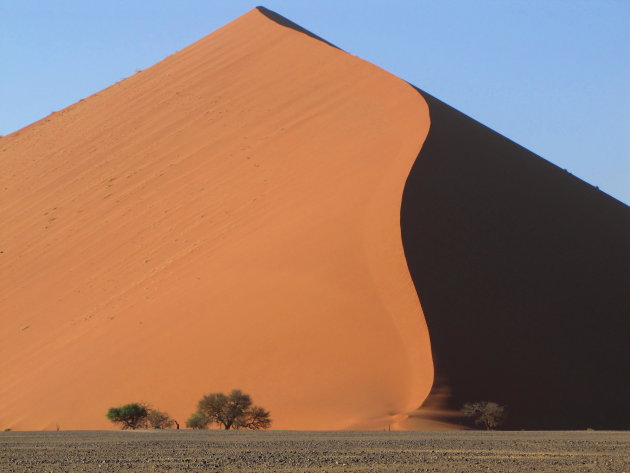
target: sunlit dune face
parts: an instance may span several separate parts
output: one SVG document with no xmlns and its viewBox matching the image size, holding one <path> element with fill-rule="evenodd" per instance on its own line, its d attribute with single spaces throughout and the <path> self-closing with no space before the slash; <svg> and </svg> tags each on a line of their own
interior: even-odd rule
<svg viewBox="0 0 630 473">
<path fill-rule="evenodd" d="M 160 63 L 5 138 L 0 146 L 0 234 L 2 266 L 0 273 L 0 406 L 0 427 L 18 429 L 89 429 L 112 428 L 104 415 L 110 406 L 142 400 L 169 412 L 183 424 L 203 394 L 240 387 L 271 412 L 275 429 L 393 428 L 426 398 L 433 380 L 431 350 L 423 315 L 405 262 L 400 233 L 400 207 L 404 184 L 429 128 L 426 102 L 409 85 L 376 67 L 306 35 L 279 25 L 255 10 Z"/>
</svg>

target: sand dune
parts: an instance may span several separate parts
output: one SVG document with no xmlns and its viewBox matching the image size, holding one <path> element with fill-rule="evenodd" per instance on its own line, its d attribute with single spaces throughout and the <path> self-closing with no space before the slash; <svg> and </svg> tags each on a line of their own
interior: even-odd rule
<svg viewBox="0 0 630 473">
<path fill-rule="evenodd" d="M 162 62 L 1 140 L 1 200 L 0 347 L 0 427 L 16 429 L 77 429 L 112 428 L 103 415 L 110 406 L 137 400 L 148 401 L 184 422 L 204 393 L 240 387 L 272 412 L 275 429 L 385 428 L 419 405 L 432 387 L 433 371 L 427 329 L 406 263 L 400 234 L 399 215 L 404 183 L 429 128 L 426 102 L 407 83 L 374 66 L 270 19 L 269 12 L 254 10 Z"/>
<path fill-rule="evenodd" d="M 512 428 L 630 428 L 628 284 L 630 221 L 627 207 L 392 75 L 345 52 L 273 12 L 260 7 L 152 67 L 0 140 L 0 415 L 0 429 L 112 429 L 104 416 L 108 407 L 134 401 L 149 402 L 184 422 L 204 393 L 241 388 L 270 411 L 277 429 L 452 429 L 460 420 L 456 410 L 465 401 L 488 400 L 507 404 Z"/>
</svg>

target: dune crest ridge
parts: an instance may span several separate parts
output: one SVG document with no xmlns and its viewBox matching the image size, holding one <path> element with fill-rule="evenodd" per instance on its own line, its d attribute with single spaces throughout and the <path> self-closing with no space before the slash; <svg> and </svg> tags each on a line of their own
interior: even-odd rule
<svg viewBox="0 0 630 473">
<path fill-rule="evenodd" d="M 400 232 L 400 208 L 404 184 L 430 126 L 426 101 L 406 83 L 377 67 L 273 21 L 260 10 L 255 9 L 165 60 L 0 140 L 0 210 L 1 226 L 0 324 L 0 427 L 16 429 L 112 429 L 104 415 L 109 406 L 143 400 L 172 414 L 182 425 L 203 394 L 239 387 L 272 412 L 275 429 L 403 428 L 398 423 L 422 402 L 432 387 L 433 369 L 428 331 L 406 263 Z"/>
</svg>

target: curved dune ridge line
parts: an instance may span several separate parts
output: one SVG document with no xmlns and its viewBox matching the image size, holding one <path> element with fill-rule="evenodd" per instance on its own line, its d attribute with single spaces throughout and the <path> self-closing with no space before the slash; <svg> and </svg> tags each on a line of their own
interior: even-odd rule
<svg viewBox="0 0 630 473">
<path fill-rule="evenodd" d="M 0 140 L 0 233 L 2 270 L 0 274 L 0 429 L 112 429 L 104 414 L 109 407 L 135 401 L 146 401 L 184 422 L 204 393 L 240 388 L 273 413 L 274 429 L 394 428 L 427 397 L 434 377 L 427 327 L 406 264 L 400 233 L 400 210 L 403 186 L 429 128 L 427 103 L 411 86 L 377 67 L 269 19 L 260 10 L 254 10 L 154 66 Z"/>
<path fill-rule="evenodd" d="M 421 300 L 431 337 L 436 383 L 430 396 L 412 418 L 447 420 L 466 402 L 478 400 L 495 401 L 507 406 L 508 414 L 504 429 L 630 429 L 630 208 L 588 184 L 443 103 L 422 91 L 430 110 L 431 128 L 405 185 L 401 213 L 402 238 L 408 265 Z"/>
</svg>

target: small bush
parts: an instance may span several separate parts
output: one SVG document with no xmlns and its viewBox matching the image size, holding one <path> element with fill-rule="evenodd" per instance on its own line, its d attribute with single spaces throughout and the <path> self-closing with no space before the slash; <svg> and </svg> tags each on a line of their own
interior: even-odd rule
<svg viewBox="0 0 630 473">
<path fill-rule="evenodd" d="M 493 430 L 502 424 L 506 418 L 506 412 L 505 407 L 493 402 L 483 401 L 479 402 L 467 403 L 462 407 L 461 412 L 467 417 L 473 418 L 476 425 L 482 425 L 488 430 Z"/>
<path fill-rule="evenodd" d="M 154 429 L 165 429 L 172 428 L 176 423 L 174 419 L 170 417 L 168 413 L 153 409 L 149 409 L 147 420 L 150 427 Z"/>
<path fill-rule="evenodd" d="M 186 427 L 198 430 L 207 428 L 209 421 L 206 416 L 199 412 L 194 412 L 186 422 Z"/>
</svg>

